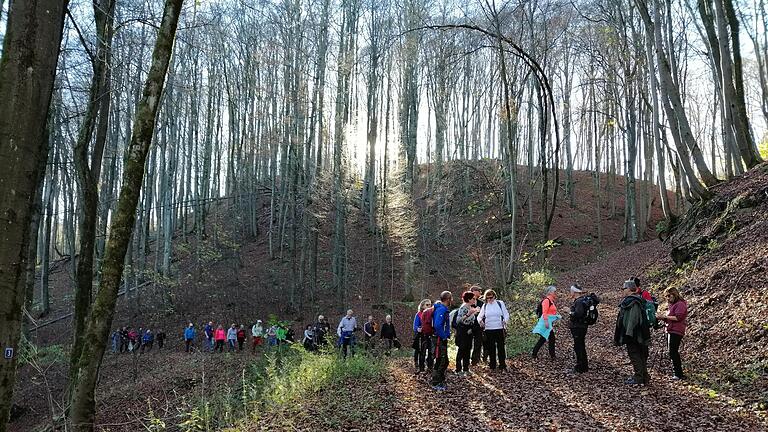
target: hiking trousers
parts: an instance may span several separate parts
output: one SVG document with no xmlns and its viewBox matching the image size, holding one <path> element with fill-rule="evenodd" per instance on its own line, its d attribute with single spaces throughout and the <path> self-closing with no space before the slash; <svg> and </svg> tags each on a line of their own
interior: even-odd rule
<svg viewBox="0 0 768 432">
<path fill-rule="evenodd" d="M 498 360 L 498 367 L 501 369 L 506 369 L 506 357 L 505 344 L 504 329 L 497 329 L 493 330 L 485 330 L 487 347 L 486 345 L 486 351 L 489 356 L 489 365 L 490 369 L 497 369 L 497 358 Z"/>
<path fill-rule="evenodd" d="M 679 378 L 684 378 L 684 375 L 679 351 L 683 336 L 677 334 L 669 333 L 668 336 L 669 356 L 673 364 L 674 375 Z"/>
<path fill-rule="evenodd" d="M 472 339 L 472 343 L 471 364 L 476 366 L 480 361 L 484 350 L 483 337 L 483 331 L 478 325 L 472 328 L 473 334 L 471 335 Z"/>
<path fill-rule="evenodd" d="M 633 377 L 636 383 L 647 383 L 651 380 L 647 369 L 647 365 L 649 353 L 649 348 L 647 344 L 640 344 L 633 342 L 628 342 L 626 345 L 628 355 L 632 364 L 634 373 Z"/>
<path fill-rule="evenodd" d="M 435 336 L 433 338 L 435 342 L 435 363 L 432 375 L 431 386 L 445 385 L 445 376 L 449 361 L 448 358 L 448 345 L 446 340 L 443 340 Z"/>
<path fill-rule="evenodd" d="M 472 347 L 473 339 L 470 335 L 464 335 L 460 337 L 457 337 L 456 344 L 458 348 L 456 359 L 456 372 L 464 371 L 469 373 L 470 360 L 470 356 Z"/>
<path fill-rule="evenodd" d="M 588 359 L 585 341 L 587 333 L 587 327 L 580 328 L 570 328 L 573 337 L 574 345 L 574 349 L 576 360 L 576 364 L 574 368 L 575 372 L 586 372 L 589 370 L 588 365 Z"/>
<path fill-rule="evenodd" d="M 425 363 L 427 369 L 432 370 L 434 367 L 435 360 L 434 355 L 434 347 L 432 343 L 432 337 L 430 336 L 420 335 L 420 350 L 418 360 L 418 366 L 420 371 L 425 371 Z"/>
<path fill-rule="evenodd" d="M 536 358 L 540 349 L 542 348 L 544 344 L 548 342 L 548 348 L 549 354 L 552 359 L 555 359 L 555 333 L 553 329 L 550 333 L 549 339 L 545 339 L 544 337 L 540 336 L 539 340 L 533 349 L 532 357 Z"/>
</svg>

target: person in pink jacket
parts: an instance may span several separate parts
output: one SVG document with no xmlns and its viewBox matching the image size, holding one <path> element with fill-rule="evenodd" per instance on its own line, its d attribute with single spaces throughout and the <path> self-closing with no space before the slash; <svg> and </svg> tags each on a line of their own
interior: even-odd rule
<svg viewBox="0 0 768 432">
<path fill-rule="evenodd" d="M 227 336 L 226 332 L 220 323 L 214 333 L 215 346 L 214 351 L 223 352 L 223 349 L 226 342 L 226 336 Z"/>
<path fill-rule="evenodd" d="M 672 361 L 674 374 L 672 380 L 685 380 L 679 351 L 682 340 L 685 334 L 687 313 L 687 303 L 676 288 L 669 288 L 666 293 L 666 297 L 668 304 L 668 312 L 665 314 L 657 314 L 657 319 L 665 322 L 668 335 L 669 356 Z"/>
</svg>

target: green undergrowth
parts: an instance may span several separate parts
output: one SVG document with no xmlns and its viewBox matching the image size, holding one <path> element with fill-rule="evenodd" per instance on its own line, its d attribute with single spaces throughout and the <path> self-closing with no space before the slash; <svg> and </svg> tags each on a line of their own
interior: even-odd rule
<svg viewBox="0 0 768 432">
<path fill-rule="evenodd" d="M 507 326 L 508 330 L 506 341 L 506 352 L 508 357 L 530 352 L 538 339 L 531 331 L 537 321 L 535 311 L 538 303 L 541 299 L 547 286 L 554 284 L 556 281 L 550 270 L 546 268 L 541 268 L 524 272 L 521 279 L 505 290 L 506 303 L 510 316 L 510 321 Z"/>
<path fill-rule="evenodd" d="M 374 396 L 370 384 L 380 379 L 385 372 L 385 364 L 383 360 L 360 354 L 343 361 L 339 356 L 338 351 L 331 349 L 319 354 L 306 352 L 301 346 L 294 345 L 278 351 L 267 353 L 243 369 L 240 382 L 235 385 L 183 404 L 176 427 L 182 431 L 238 431 L 259 430 L 264 427 L 268 430 L 290 430 L 299 425 L 306 425 L 307 416 L 312 416 L 312 423 L 323 429 L 338 429 L 350 424 L 365 424 L 376 419 L 371 417 L 381 410 L 384 398 Z"/>
</svg>

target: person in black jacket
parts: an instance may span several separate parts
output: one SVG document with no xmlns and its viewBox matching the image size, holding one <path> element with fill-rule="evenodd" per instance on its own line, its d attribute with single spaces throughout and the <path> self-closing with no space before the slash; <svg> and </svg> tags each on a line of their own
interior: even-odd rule
<svg viewBox="0 0 768 432">
<path fill-rule="evenodd" d="M 587 295 L 583 293 L 579 286 L 575 284 L 570 287 L 570 292 L 573 303 L 570 309 L 569 327 L 574 341 L 574 350 L 576 358 L 576 364 L 572 371 L 575 373 L 583 373 L 588 372 L 588 359 L 585 341 L 588 329 L 588 325 L 585 320 L 587 315 Z"/>
<path fill-rule="evenodd" d="M 381 327 L 380 333 L 380 337 L 384 344 L 386 348 L 386 355 L 390 355 L 390 352 L 393 347 L 397 338 L 395 328 L 393 324 L 391 315 L 386 315 L 385 320 Z"/>
<path fill-rule="evenodd" d="M 487 360 L 488 356 L 484 353 L 483 334 L 483 330 L 477 320 L 474 320 L 472 328 L 472 342 L 471 365 L 476 366 L 482 358 Z M 474 296 L 476 302 L 475 305 L 479 311 L 483 304 L 481 298 L 483 294 L 481 286 L 473 285 L 470 289 Z"/>
</svg>

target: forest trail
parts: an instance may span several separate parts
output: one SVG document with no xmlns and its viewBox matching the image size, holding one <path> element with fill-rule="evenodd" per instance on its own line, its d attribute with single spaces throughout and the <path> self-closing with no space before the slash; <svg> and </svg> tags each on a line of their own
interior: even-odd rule
<svg viewBox="0 0 768 432">
<path fill-rule="evenodd" d="M 392 409 L 380 430 L 432 431 L 437 430 L 474 431 L 557 430 L 632 430 L 657 431 L 694 430 L 698 431 L 731 430 L 747 431 L 768 430 L 768 422 L 754 413 L 738 408 L 738 402 L 691 384 L 671 381 L 670 361 L 666 358 L 663 331 L 656 331 L 649 361 L 651 369 L 652 382 L 649 386 L 631 387 L 623 384 L 624 378 L 632 373 L 625 349 L 613 346 L 612 337 L 622 281 L 629 275 L 639 274 L 665 253 L 658 240 L 621 249 L 597 262 L 560 275 L 558 279 L 561 287 L 576 280 L 587 290 L 602 295 L 599 323 L 590 328 L 587 343 L 591 371 L 578 377 L 569 372 L 573 365 L 572 340 L 569 332 L 562 322 L 556 327 L 558 360 L 551 361 L 543 351 L 537 361 L 524 354 L 508 360 L 508 371 L 504 373 L 490 370 L 482 364 L 474 368 L 471 377 L 458 377 L 453 374 L 454 358 L 450 363 L 446 391 L 437 393 L 431 389 L 426 375 L 414 375 L 412 363 L 407 359 L 398 359 L 392 363 L 386 380 L 377 391 L 383 396 L 392 398 Z M 558 306 L 562 314 L 570 301 L 561 297 Z M 686 351 L 683 347 L 682 352 L 684 364 Z"/>
</svg>

